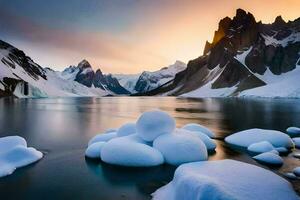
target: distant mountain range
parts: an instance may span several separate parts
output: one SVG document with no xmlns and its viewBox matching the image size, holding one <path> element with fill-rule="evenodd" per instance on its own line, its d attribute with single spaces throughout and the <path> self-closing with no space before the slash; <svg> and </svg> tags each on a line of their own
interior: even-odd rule
<svg viewBox="0 0 300 200">
<path fill-rule="evenodd" d="M 300 18 L 293 21 L 285 22 L 279 15 L 272 24 L 265 24 L 256 21 L 253 15 L 241 9 L 237 9 L 235 18 L 226 17 L 219 22 L 218 30 L 214 34 L 213 42 L 206 42 L 203 55 L 188 62 L 187 67 L 183 62 L 177 61 L 174 64 L 154 72 L 145 71 L 140 74 L 103 74 L 100 69 L 95 70 L 85 59 L 76 66 L 71 66 L 60 72 L 47 68 L 43 68 L 36 63 L 22 51 L 5 42 L 0 40 L 0 96 L 35 97 L 66 96 L 95 96 L 118 95 L 167 95 L 189 97 L 221 97 L 236 96 L 283 97 L 300 97 Z"/>
<path fill-rule="evenodd" d="M 176 75 L 175 79 L 165 84 L 158 88 L 140 95 L 171 95 L 189 97 L 216 97 L 239 96 L 280 97 L 300 97 L 300 86 L 299 82 L 300 74 L 300 18 L 293 21 L 285 22 L 279 15 L 272 24 L 265 24 L 256 21 L 253 15 L 239 8 L 233 18 L 226 17 L 219 22 L 219 27 L 215 34 L 212 42 L 206 42 L 203 55 L 193 60 L 189 61 L 186 69 Z"/>
</svg>

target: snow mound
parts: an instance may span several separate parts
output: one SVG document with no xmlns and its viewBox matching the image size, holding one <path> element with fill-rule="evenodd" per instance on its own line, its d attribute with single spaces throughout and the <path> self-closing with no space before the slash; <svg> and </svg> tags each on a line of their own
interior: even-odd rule
<svg viewBox="0 0 300 200">
<path fill-rule="evenodd" d="M 216 143 L 209 137 L 205 134 L 201 132 L 197 131 L 191 131 L 183 129 L 182 129 L 178 132 L 186 134 L 191 134 L 196 136 L 200 138 L 205 145 L 208 151 L 214 151 L 216 148 Z"/>
<path fill-rule="evenodd" d="M 126 136 L 136 133 L 136 124 L 134 123 L 127 123 L 125 124 L 118 129 L 117 134 L 118 137 Z"/>
<path fill-rule="evenodd" d="M 8 137 L 4 137 L 0 138 L 0 153 L 2 153 L 6 151 L 9 151 L 17 146 L 23 146 L 27 147 L 27 143 L 25 139 L 19 136 L 6 136 Z"/>
<path fill-rule="evenodd" d="M 176 129 L 174 134 L 166 134 L 162 135 L 155 139 L 153 143 L 153 147 L 161 152 L 164 157 L 166 163 L 174 165 L 179 165 L 183 163 L 207 160 L 207 149 L 205 145 L 200 138 L 194 135 L 186 134 L 181 134 L 180 132 L 181 130 Z"/>
<path fill-rule="evenodd" d="M 88 146 L 92 145 L 93 143 L 100 142 L 106 142 L 112 139 L 117 137 L 117 133 L 115 132 L 109 132 L 105 133 L 99 134 L 95 136 L 89 141 Z"/>
<path fill-rule="evenodd" d="M 93 144 L 89 145 L 85 152 L 86 157 L 92 158 L 96 158 L 100 159 L 101 154 L 101 150 L 103 146 L 106 142 L 94 142 L 96 143 L 91 143 Z"/>
<path fill-rule="evenodd" d="M 163 134 L 171 133 L 175 128 L 175 121 L 170 115 L 165 112 L 157 110 L 153 111 L 144 112 L 141 116 L 140 116 L 136 124 L 137 132 L 137 133 L 143 140 L 148 141 L 152 141 L 159 136 Z"/>
<path fill-rule="evenodd" d="M 209 161 L 189 163 L 179 166 L 175 172 L 173 180 L 168 184 L 159 189 L 154 193 L 152 195 L 154 200 L 195 200 L 216 200 L 220 199 L 225 200 L 239 199 L 248 200 L 274 200 L 291 199 L 295 200 L 299 198 L 291 186 L 289 182 L 272 172 L 257 166 L 233 160 L 221 160 L 217 161 Z"/>
<path fill-rule="evenodd" d="M 288 134 L 292 137 L 300 137 L 300 128 L 296 127 L 288 127 L 290 128 L 286 128 L 288 129 L 286 130 Z"/>
<path fill-rule="evenodd" d="M 256 160 L 264 164 L 275 165 L 282 165 L 283 163 L 283 159 L 278 155 L 274 153 L 270 152 L 267 152 L 263 153 L 253 157 Z"/>
<path fill-rule="evenodd" d="M 231 135 L 225 138 L 225 141 L 230 144 L 246 148 L 252 144 L 264 141 L 268 141 L 269 142 L 275 147 L 281 147 L 292 148 L 294 144 L 293 143 L 292 139 L 286 134 L 279 131 L 273 130 L 260 129 L 254 128 L 256 129 L 250 129 L 238 132 Z"/>
<path fill-rule="evenodd" d="M 293 173 L 298 177 L 300 177 L 300 167 L 297 167 L 293 169 Z"/>
<path fill-rule="evenodd" d="M 289 150 L 287 148 L 283 147 L 278 147 L 274 149 L 280 153 L 284 153 L 282 154 L 287 153 L 288 153 Z"/>
<path fill-rule="evenodd" d="M 296 178 L 297 180 L 297 176 L 293 173 L 289 173 L 291 172 L 287 173 L 284 174 L 286 178 L 287 177 L 289 179 L 295 180 Z"/>
<path fill-rule="evenodd" d="M 37 161 L 43 157 L 43 154 L 30 146 L 28 149 L 26 141 L 24 138 L 17 136 L 9 136 L 7 137 L 0 138 L 0 177 L 6 176 L 12 174 L 17 168 L 22 167 L 28 165 Z"/>
<path fill-rule="evenodd" d="M 298 148 L 300 148 L 300 137 L 295 137 L 297 138 L 293 138 L 293 142 L 295 143 L 295 147 Z"/>
<path fill-rule="evenodd" d="M 261 141 L 263 142 L 254 143 L 248 146 L 247 150 L 253 153 L 263 153 L 268 152 L 274 150 L 274 149 L 273 145 L 270 142 L 266 141 Z"/>
<path fill-rule="evenodd" d="M 101 154 L 101 159 L 105 162 L 111 164 L 123 166 L 134 167 L 147 167 L 156 166 L 162 164 L 164 161 L 162 154 L 157 150 L 150 146 L 146 144 L 146 142 L 141 139 L 136 135 L 130 135 L 122 137 L 113 139 L 109 141 L 102 147 Z"/>
<path fill-rule="evenodd" d="M 184 129 L 191 131 L 201 132 L 207 135 L 208 137 L 213 138 L 215 137 L 215 134 L 207 128 L 199 124 L 191 123 L 189 124 L 187 124 L 181 128 Z"/>
</svg>

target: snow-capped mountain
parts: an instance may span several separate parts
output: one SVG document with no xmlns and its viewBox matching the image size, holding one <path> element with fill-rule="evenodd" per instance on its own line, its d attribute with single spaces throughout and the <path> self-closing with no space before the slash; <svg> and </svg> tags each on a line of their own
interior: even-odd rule
<svg viewBox="0 0 300 200">
<path fill-rule="evenodd" d="M 100 69 L 97 69 L 96 72 L 92 69 L 92 67 L 88 61 L 84 60 L 83 60 L 76 66 L 71 66 L 65 69 L 64 71 L 60 73 L 60 77 L 66 80 L 70 80 L 75 81 L 86 86 L 90 88 L 100 88 L 103 90 L 110 92 L 114 94 L 123 94 L 127 95 L 131 93 L 130 92 L 120 85 L 119 81 L 110 74 L 106 75 L 103 74 Z"/>
<path fill-rule="evenodd" d="M 89 88 L 75 81 L 62 79 L 56 72 L 50 69 L 44 69 L 34 62 L 30 57 L 26 56 L 24 52 L 3 41 L 0 40 L 0 57 L 1 61 L 0 66 L 0 96 L 34 97 L 43 97 L 88 96 L 101 96 L 108 95 L 108 92 L 98 88 Z"/>
<path fill-rule="evenodd" d="M 180 61 L 176 61 L 175 63 L 169 66 L 153 72 L 145 71 L 140 74 L 127 75 L 119 74 L 112 75 L 115 77 L 119 80 L 120 84 L 133 94 L 136 93 L 144 93 L 153 90 L 170 81 L 173 80 L 176 74 L 186 69 L 186 64 Z"/>
<path fill-rule="evenodd" d="M 180 95 L 186 97 L 210 97 L 233 96 L 249 96 L 272 97 L 300 97 L 300 85 L 297 80 L 300 76 L 300 18 L 293 21 L 285 22 L 280 16 L 271 24 L 265 24 L 256 21 L 253 15 L 241 9 L 238 9 L 235 17 L 231 18 L 227 17 L 220 21 L 218 30 L 216 31 L 212 43 L 206 42 L 203 55 L 188 62 L 187 69 L 177 74 L 174 80 L 156 89 L 144 94 L 145 95 Z"/>
</svg>

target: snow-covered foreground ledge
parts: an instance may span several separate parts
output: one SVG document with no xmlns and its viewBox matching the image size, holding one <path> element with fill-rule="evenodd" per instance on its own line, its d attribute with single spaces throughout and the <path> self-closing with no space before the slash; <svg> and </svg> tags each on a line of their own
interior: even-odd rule
<svg viewBox="0 0 300 200">
<path fill-rule="evenodd" d="M 43 157 L 43 154 L 35 149 L 31 147 L 27 147 L 27 143 L 25 139 L 21 137 L 17 136 L 7 136 L 9 137 L 4 137 L 0 138 L 0 177 L 6 176 L 12 174 L 17 168 L 22 167 L 28 165 L 37 161 Z"/>
<path fill-rule="evenodd" d="M 175 172 L 173 180 L 168 184 L 159 189 L 152 194 L 154 200 L 217 200 L 231 200 L 235 199 L 248 200 L 284 200 L 282 199 L 296 200 L 300 199 L 294 191 L 289 182 L 272 172 L 254 165 L 232 160 L 221 160 L 219 161 L 204 161 L 185 164 L 179 166 Z"/>
</svg>

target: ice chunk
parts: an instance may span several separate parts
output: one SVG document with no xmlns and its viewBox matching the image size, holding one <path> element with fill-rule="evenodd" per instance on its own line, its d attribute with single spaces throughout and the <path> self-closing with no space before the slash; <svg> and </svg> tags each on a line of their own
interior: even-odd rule
<svg viewBox="0 0 300 200">
<path fill-rule="evenodd" d="M 175 120 L 167 113 L 162 111 L 156 110 L 152 111 L 144 112 L 139 118 L 136 124 L 137 132 L 140 136 L 140 137 L 146 141 L 152 141 L 159 136 L 163 134 L 171 133 L 175 128 Z"/>
<path fill-rule="evenodd" d="M 256 160 L 264 164 L 275 165 L 282 165 L 283 163 L 283 159 L 278 155 L 274 153 L 270 152 L 265 152 L 267 153 L 263 153 L 253 157 Z"/>
<path fill-rule="evenodd" d="M 127 123 L 125 124 L 118 129 L 117 134 L 118 137 L 127 136 L 133 134 L 137 133 L 136 132 L 136 124 L 134 123 Z"/>
<path fill-rule="evenodd" d="M 288 134 L 292 137 L 300 137 L 300 128 L 296 127 L 288 127 L 290 128 L 286 128 L 288 129 L 286 130 Z"/>
<path fill-rule="evenodd" d="M 298 177 L 300 177 L 300 167 L 297 167 L 293 169 L 293 173 Z"/>
<path fill-rule="evenodd" d="M 216 143 L 209 137 L 205 134 L 201 132 L 197 131 L 191 131 L 184 129 L 176 129 L 179 130 L 175 132 L 177 132 L 187 134 L 191 134 L 195 135 L 201 139 L 204 143 L 208 151 L 214 151 L 216 147 Z"/>
<path fill-rule="evenodd" d="M 103 146 L 106 142 L 98 142 L 94 143 L 89 146 L 88 147 L 85 152 L 86 157 L 92 158 L 96 158 L 100 159 L 101 150 Z"/>
<path fill-rule="evenodd" d="M 261 141 L 263 142 L 254 143 L 248 146 L 248 151 L 252 152 L 253 153 L 258 153 L 256 154 L 267 152 L 274 150 L 274 148 L 272 144 L 270 142 L 266 141 Z"/>
<path fill-rule="evenodd" d="M 201 132 L 207 135 L 208 137 L 213 138 L 215 137 L 215 135 L 212 131 L 205 127 L 199 124 L 193 123 L 189 123 L 191 124 L 187 124 L 181 128 L 191 131 L 194 131 Z"/>
<path fill-rule="evenodd" d="M 26 140 L 18 136 L 8 136 L 10 137 L 6 137 L 0 138 L 0 177 L 12 174 L 15 170 L 17 168 L 25 166 L 37 161 L 43 157 L 43 154 L 35 149 L 31 147 L 28 148 L 27 145 Z"/>
<path fill-rule="evenodd" d="M 293 138 L 293 142 L 294 142 L 296 148 L 300 148 L 300 137 L 295 137 L 297 138 Z"/>
<path fill-rule="evenodd" d="M 293 180 L 298 178 L 297 177 L 294 173 L 285 173 L 284 175 L 288 178 Z"/>
<path fill-rule="evenodd" d="M 88 146 L 89 146 L 94 143 L 99 142 L 106 142 L 112 139 L 117 137 L 117 133 L 115 132 L 107 132 L 109 133 L 105 133 L 99 134 L 95 136 L 89 141 Z"/>
<path fill-rule="evenodd" d="M 278 147 L 274 149 L 276 150 L 280 153 L 284 153 L 282 154 L 288 153 L 289 150 L 287 148 L 283 147 Z"/>
<path fill-rule="evenodd" d="M 6 136 L 8 137 L 4 137 L 0 138 L 0 154 L 2 151 L 2 153 L 6 151 L 8 151 L 12 149 L 17 146 L 22 146 L 27 147 L 27 144 L 25 139 L 19 136 Z"/>
<path fill-rule="evenodd" d="M 233 134 L 225 138 L 225 141 L 230 144 L 238 146 L 247 148 L 250 145 L 254 143 L 262 142 L 263 141 L 267 141 L 271 143 L 274 147 L 279 147 L 292 148 L 293 146 L 293 142 L 291 138 L 286 134 L 279 131 L 274 130 L 258 129 L 250 129 L 242 131 Z"/>
<path fill-rule="evenodd" d="M 218 200 L 216 199 L 229 200 L 235 199 L 250 200 L 257 199 L 266 200 L 299 199 L 288 181 L 272 172 L 257 166 L 233 160 L 221 160 L 217 161 L 206 161 L 190 163 L 179 166 L 175 172 L 173 180 L 168 184 L 159 189 L 154 193 L 152 195 L 154 200 L 205 200 Z"/>
<path fill-rule="evenodd" d="M 176 129 L 173 134 L 166 134 L 162 135 L 155 139 L 153 143 L 153 147 L 158 150 L 162 153 L 164 157 L 166 162 L 173 165 L 179 165 L 183 163 L 207 160 L 207 149 L 205 145 L 200 138 L 194 135 L 186 134 L 180 134 L 180 130 Z"/>
<path fill-rule="evenodd" d="M 101 159 L 105 162 L 111 164 L 123 166 L 134 167 L 147 167 L 161 165 L 164 161 L 162 154 L 157 150 L 150 146 L 135 134 L 131 135 L 113 139 L 109 141 L 102 147 L 101 154 Z"/>
</svg>

